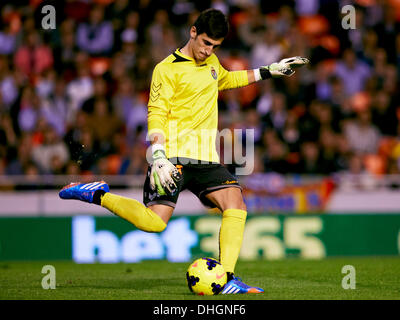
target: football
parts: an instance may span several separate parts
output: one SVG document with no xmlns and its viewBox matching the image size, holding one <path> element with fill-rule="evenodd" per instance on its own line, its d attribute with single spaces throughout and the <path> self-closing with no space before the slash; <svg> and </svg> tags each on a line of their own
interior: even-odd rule
<svg viewBox="0 0 400 320">
<path fill-rule="evenodd" d="M 186 274 L 187 281 L 189 289 L 194 293 L 200 295 L 216 295 L 221 292 L 223 288 L 227 281 L 227 275 L 222 265 L 216 260 L 212 258 L 201 258 L 194 261 L 189 267 Z"/>
</svg>

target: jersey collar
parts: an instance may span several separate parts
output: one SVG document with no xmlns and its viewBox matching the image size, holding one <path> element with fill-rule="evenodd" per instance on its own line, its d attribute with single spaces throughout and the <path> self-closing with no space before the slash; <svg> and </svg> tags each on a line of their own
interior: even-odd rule
<svg viewBox="0 0 400 320">
<path fill-rule="evenodd" d="M 196 61 L 192 58 L 184 54 L 179 50 L 182 48 L 177 48 L 173 54 L 175 56 L 176 60 L 172 62 L 190 61 L 191 61 L 195 62 Z M 179 61 L 176 61 L 177 60 Z"/>
<path fill-rule="evenodd" d="M 177 48 L 173 54 L 175 57 L 175 61 L 174 59 L 173 63 L 178 62 L 191 61 L 197 65 L 199 65 L 194 59 L 184 54 L 179 50 L 182 48 Z M 207 63 L 208 57 L 206 60 L 201 63 L 201 65 L 206 65 Z"/>
<path fill-rule="evenodd" d="M 172 62 L 174 63 L 188 61 L 193 61 L 194 63 L 194 59 L 190 58 L 190 57 L 185 55 L 178 50 L 180 49 L 176 49 L 176 50 L 173 54 L 175 58 L 176 59 Z"/>
</svg>

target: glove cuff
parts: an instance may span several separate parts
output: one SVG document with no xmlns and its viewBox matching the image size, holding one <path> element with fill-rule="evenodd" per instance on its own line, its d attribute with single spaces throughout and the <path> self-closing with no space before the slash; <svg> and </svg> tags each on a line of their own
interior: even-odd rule
<svg viewBox="0 0 400 320">
<path fill-rule="evenodd" d="M 159 159 L 162 158 L 166 158 L 166 154 L 164 145 L 160 144 L 153 144 L 152 147 L 152 156 L 153 160 Z"/>
<path fill-rule="evenodd" d="M 261 67 L 260 69 L 259 67 L 259 71 L 261 79 L 263 80 L 267 79 L 272 78 L 272 76 L 269 70 L 265 67 Z"/>
</svg>

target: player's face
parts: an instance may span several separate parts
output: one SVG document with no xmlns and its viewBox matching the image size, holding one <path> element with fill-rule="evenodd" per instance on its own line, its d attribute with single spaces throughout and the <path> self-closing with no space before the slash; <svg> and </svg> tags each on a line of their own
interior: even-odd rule
<svg viewBox="0 0 400 320">
<path fill-rule="evenodd" d="M 205 33 L 199 34 L 196 33 L 195 28 L 193 29 L 195 30 L 191 30 L 191 34 L 193 42 L 192 49 L 193 56 L 196 61 L 203 61 L 205 60 L 220 46 L 224 39 L 223 38 L 216 40 L 209 37 Z"/>
</svg>

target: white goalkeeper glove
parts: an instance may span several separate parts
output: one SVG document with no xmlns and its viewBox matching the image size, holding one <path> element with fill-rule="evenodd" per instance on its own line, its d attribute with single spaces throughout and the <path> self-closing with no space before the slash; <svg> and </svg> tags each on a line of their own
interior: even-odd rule
<svg viewBox="0 0 400 320">
<path fill-rule="evenodd" d="M 166 195 L 167 193 L 172 194 L 176 192 L 178 188 L 176 184 L 176 181 L 180 180 L 182 177 L 177 168 L 167 159 L 163 145 L 152 145 L 152 160 L 150 180 L 150 186 L 153 190 L 157 190 L 158 195 Z"/>
<path fill-rule="evenodd" d="M 290 76 L 294 74 L 295 72 L 294 68 L 300 67 L 309 63 L 309 61 L 307 58 L 296 56 L 297 57 L 286 58 L 276 63 L 272 63 L 271 65 L 267 66 L 263 66 L 256 70 L 255 75 L 257 80 L 262 80 L 273 77 Z"/>
</svg>

